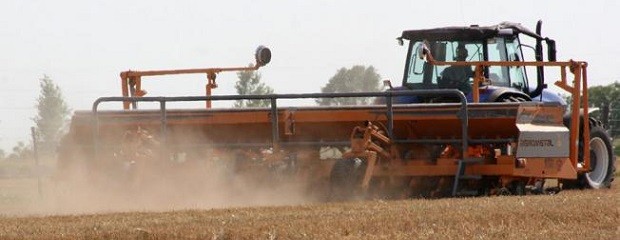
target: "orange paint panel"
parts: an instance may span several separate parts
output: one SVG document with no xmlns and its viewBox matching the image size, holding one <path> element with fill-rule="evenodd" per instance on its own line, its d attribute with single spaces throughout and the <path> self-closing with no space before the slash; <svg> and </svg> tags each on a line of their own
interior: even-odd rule
<svg viewBox="0 0 620 240">
<path fill-rule="evenodd" d="M 488 164 L 484 164 L 486 165 L 472 165 L 467 167 L 466 170 L 466 174 L 471 175 L 496 176 L 502 176 L 509 175 L 507 176 L 513 175 L 514 167 L 513 165 Z"/>
<path fill-rule="evenodd" d="M 515 158 L 512 156 L 511 156 L 502 155 L 497 157 L 497 164 L 504 165 L 510 165 L 514 166 L 515 164 Z"/>
<path fill-rule="evenodd" d="M 572 179 L 576 179 L 577 173 L 571 162 L 569 158 L 526 158 L 527 165 L 523 168 L 515 168 L 514 173 L 515 176 L 532 177 L 551 178 Z"/>
</svg>

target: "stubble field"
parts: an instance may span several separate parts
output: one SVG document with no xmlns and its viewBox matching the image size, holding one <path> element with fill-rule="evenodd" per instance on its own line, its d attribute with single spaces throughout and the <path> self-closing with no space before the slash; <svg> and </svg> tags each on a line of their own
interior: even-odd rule
<svg viewBox="0 0 620 240">
<path fill-rule="evenodd" d="M 1 180 L 3 192 L 0 204 L 0 239 L 7 239 L 505 239 L 620 239 L 620 189 L 617 182 L 610 190 L 579 190 L 563 191 L 556 195 L 536 195 L 520 197 L 511 196 L 426 200 L 420 199 L 393 201 L 361 201 L 341 203 L 317 203 L 288 206 L 231 208 L 225 209 L 177 209 L 173 211 L 151 212 L 141 211 L 75 214 L 69 215 L 49 215 L 49 213 L 21 212 L 24 198 L 8 198 L 6 180 Z M 38 200 L 30 198 L 30 206 L 36 205 Z M 37 186 L 30 182 L 29 187 Z"/>
</svg>

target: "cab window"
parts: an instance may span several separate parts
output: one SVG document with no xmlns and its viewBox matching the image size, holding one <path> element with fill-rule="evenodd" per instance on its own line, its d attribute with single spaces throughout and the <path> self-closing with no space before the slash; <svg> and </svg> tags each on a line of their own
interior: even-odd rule
<svg viewBox="0 0 620 240">
<path fill-rule="evenodd" d="M 411 53 L 404 83 L 415 88 L 437 88 L 438 80 L 441 78 L 442 72 L 450 66 L 434 66 L 427 63 L 421 59 L 417 50 L 422 43 L 423 42 L 414 42 L 410 48 Z M 484 59 L 483 54 L 483 48 L 481 43 L 473 42 L 447 41 L 437 41 L 428 43 L 434 59 L 438 61 L 452 62 L 456 61 L 457 48 L 462 44 L 467 50 L 468 55 L 465 61 L 481 61 Z"/>
<path fill-rule="evenodd" d="M 520 90 L 524 90 L 527 88 L 525 75 L 523 67 L 503 66 L 492 66 L 488 68 L 488 77 L 491 81 L 492 85 L 516 88 Z M 487 40 L 488 58 L 489 61 L 522 61 L 522 56 L 518 46 L 519 46 L 517 38 L 509 39 L 498 37 Z"/>
</svg>

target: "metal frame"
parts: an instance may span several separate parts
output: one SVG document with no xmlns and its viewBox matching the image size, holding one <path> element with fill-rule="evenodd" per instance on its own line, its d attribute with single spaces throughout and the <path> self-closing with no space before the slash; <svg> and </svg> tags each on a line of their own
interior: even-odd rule
<svg viewBox="0 0 620 240">
<path fill-rule="evenodd" d="M 512 61 L 474 61 L 468 62 L 464 61 L 448 62 L 435 60 L 426 44 L 423 44 L 422 55 L 426 61 L 433 65 L 443 66 L 447 65 L 454 66 L 470 66 L 475 67 L 473 82 L 473 86 L 481 86 L 485 79 L 483 73 L 483 68 L 491 66 L 534 66 L 542 68 L 545 67 L 560 67 L 560 79 L 554 84 L 572 95 L 573 102 L 570 106 L 571 121 L 569 127 L 570 131 L 570 153 L 569 157 L 574 168 L 581 172 L 587 172 L 590 168 L 590 154 L 584 154 L 583 159 L 583 167 L 578 166 L 579 161 L 578 156 L 579 149 L 578 145 L 580 132 L 580 124 L 582 125 L 583 139 L 590 139 L 590 131 L 588 121 L 589 117 L 587 74 L 587 62 L 583 61 L 555 61 L 551 62 L 533 61 L 524 61 L 520 62 Z M 591 150 L 589 141 L 583 141 L 583 152 L 587 153 Z M 473 103 L 479 102 L 479 91 L 473 91 Z M 567 80 L 567 68 L 574 77 L 571 85 Z M 579 114 L 583 110 L 583 119 Z"/>
<path fill-rule="evenodd" d="M 376 92 L 340 93 L 322 93 L 288 94 L 252 95 L 230 95 L 208 96 L 190 96 L 168 97 L 106 97 L 98 98 L 93 104 L 92 108 L 94 127 L 93 135 L 94 155 L 96 160 L 98 156 L 100 128 L 98 107 L 101 103 L 108 102 L 121 102 L 125 103 L 146 102 L 160 102 L 160 119 L 162 143 L 166 144 L 167 126 L 166 102 L 214 101 L 237 100 L 270 100 L 270 109 L 272 132 L 272 139 L 271 148 L 278 149 L 281 145 L 312 144 L 307 142 L 294 142 L 280 143 L 279 135 L 277 99 L 334 98 L 365 97 L 384 97 L 386 100 L 387 134 L 391 139 L 393 136 L 393 129 L 394 107 L 392 97 L 403 96 L 447 96 L 452 95 L 458 97 L 460 102 L 460 107 L 456 115 L 460 119 L 462 131 L 461 132 L 462 136 L 460 140 L 456 139 L 446 140 L 449 142 L 461 142 L 462 156 L 466 156 L 468 145 L 469 147 L 468 130 L 468 109 L 466 97 L 461 91 L 454 89 L 436 89 L 432 90 L 419 90 Z M 440 141 L 434 140 L 422 140 L 396 139 L 393 141 L 405 143 L 409 141 L 435 143 L 440 143 Z"/>
<path fill-rule="evenodd" d="M 218 87 L 216 80 L 217 74 L 224 72 L 253 71 L 258 70 L 262 65 L 257 62 L 255 65 L 247 67 L 210 68 L 190 69 L 168 70 L 137 71 L 132 71 L 132 70 L 121 72 L 120 76 L 121 78 L 121 88 L 123 96 L 128 98 L 137 97 L 141 97 L 147 93 L 142 88 L 142 77 L 147 76 L 179 75 L 182 74 L 206 74 L 207 79 L 207 83 L 205 86 L 205 90 L 206 96 L 211 96 L 212 90 Z M 136 101 L 123 101 L 123 108 L 126 110 L 130 109 L 130 105 L 133 109 L 137 109 Z M 206 108 L 211 108 L 211 100 L 206 100 Z"/>
</svg>

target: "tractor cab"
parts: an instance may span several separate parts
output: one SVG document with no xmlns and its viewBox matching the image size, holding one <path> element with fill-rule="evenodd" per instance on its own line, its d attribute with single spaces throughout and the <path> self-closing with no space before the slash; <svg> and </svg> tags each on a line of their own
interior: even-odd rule
<svg viewBox="0 0 620 240">
<path fill-rule="evenodd" d="M 465 66 L 450 65 L 450 63 L 463 62 L 476 62 L 491 61 L 498 62 L 523 61 L 523 45 L 520 41 L 519 34 L 523 33 L 536 39 L 537 43 L 543 40 L 550 41 L 516 23 L 502 23 L 497 25 L 485 27 L 476 26 L 464 27 L 450 27 L 430 29 L 404 31 L 398 39 L 401 44 L 407 39 L 409 44 L 402 86 L 402 89 L 458 89 L 471 99 L 473 89 L 481 89 L 481 101 L 491 102 L 498 101 L 499 94 L 491 94 L 497 90 L 527 100 L 540 93 L 544 84 L 539 84 L 534 90 L 530 91 L 525 66 L 493 66 L 485 67 L 481 70 L 485 80 L 483 86 L 472 86 L 475 68 L 471 65 Z M 449 65 L 435 65 L 424 60 L 419 50 L 422 46 L 427 47 L 435 61 L 446 62 Z M 543 54 L 537 54 L 537 61 L 538 57 Z"/>
</svg>

